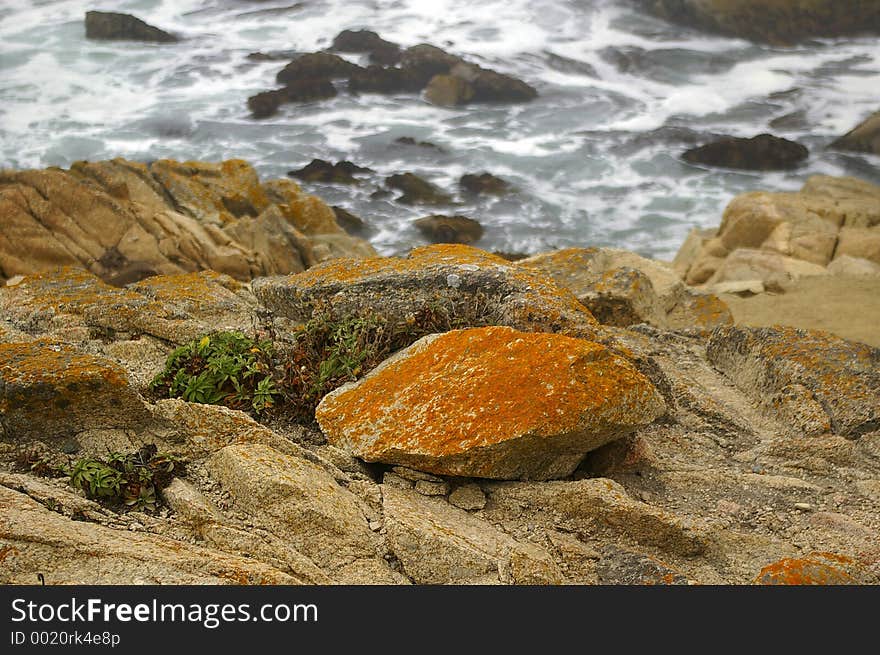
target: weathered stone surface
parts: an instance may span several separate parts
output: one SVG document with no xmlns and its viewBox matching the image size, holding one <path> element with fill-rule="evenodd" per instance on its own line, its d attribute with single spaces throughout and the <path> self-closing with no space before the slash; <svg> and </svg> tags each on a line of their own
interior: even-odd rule
<svg viewBox="0 0 880 655">
<path fill-rule="evenodd" d="M 591 314 L 568 290 L 560 287 L 549 277 L 539 272 L 512 266 L 506 261 L 485 251 L 462 245 L 438 245 L 414 249 L 407 258 L 376 258 L 361 260 L 341 260 L 319 265 L 299 275 L 257 279 L 253 284 L 254 293 L 265 306 L 280 315 L 306 321 L 317 309 L 330 307 L 341 315 L 350 314 L 366 309 L 401 320 L 429 306 L 438 306 L 455 311 L 455 315 L 472 315 L 477 308 L 482 321 L 528 331 L 562 332 L 577 336 L 591 336 L 596 323 Z"/>
<path fill-rule="evenodd" d="M 535 88 L 523 81 L 508 75 L 504 74 L 472 64 L 461 63 L 454 66 L 450 71 L 450 75 L 466 82 L 472 91 L 470 102 L 485 102 L 489 103 L 502 102 L 527 102 L 537 98 L 538 94 Z"/>
<path fill-rule="evenodd" d="M 688 578 L 679 571 L 659 560 L 648 555 L 622 549 L 608 548 L 597 565 L 597 571 L 599 582 L 606 585 L 689 585 Z"/>
<path fill-rule="evenodd" d="M 511 584 L 561 584 L 564 580 L 563 575 L 547 551 L 533 544 L 519 542 L 494 527 L 489 523 L 441 501 L 427 499 L 414 492 L 383 485 L 382 492 L 389 547 L 404 567 L 405 573 L 417 583 L 426 584 L 506 583 Z"/>
<path fill-rule="evenodd" d="M 772 44 L 788 45 L 815 37 L 830 37 L 860 34 L 880 34 L 880 8 L 874 2 L 842 2 L 838 0 L 713 0 L 641 0 L 646 9 L 670 20 L 690 26 Z"/>
<path fill-rule="evenodd" d="M 880 265 L 866 259 L 859 258 L 844 254 L 835 257 L 835 259 L 828 265 L 827 269 L 830 274 L 840 276 L 880 276 Z"/>
<path fill-rule="evenodd" d="M 827 333 L 789 328 L 757 328 L 732 327 L 716 329 L 711 336 L 707 351 L 709 361 L 731 379 L 740 389 L 783 417 L 792 429 L 817 434 L 829 431 L 843 436 L 856 437 L 864 433 L 880 429 L 880 350 L 866 345 L 846 341 Z"/>
<path fill-rule="evenodd" d="M 519 261 L 517 265 L 548 273 L 561 286 L 568 288 L 603 323 L 623 327 L 644 322 L 660 327 L 678 328 L 685 327 L 709 328 L 730 323 L 732 319 L 724 303 L 710 294 L 697 293 L 687 288 L 675 272 L 661 263 L 643 258 L 626 251 L 603 248 L 570 248 L 537 255 Z"/>
<path fill-rule="evenodd" d="M 157 42 L 175 42 L 180 39 L 169 33 L 153 26 L 134 16 L 122 13 L 95 11 L 88 11 L 85 15 L 85 21 L 86 37 L 93 39 L 110 39 L 133 40 Z"/>
<path fill-rule="evenodd" d="M 803 277 L 829 274 L 825 267 L 781 254 L 773 251 L 744 248 L 739 248 L 729 255 L 707 281 L 707 285 L 746 280 L 751 281 L 760 280 L 766 288 L 783 289 L 790 282 Z"/>
<path fill-rule="evenodd" d="M 597 344 L 558 335 L 523 333 L 502 326 L 455 331 L 426 337 L 391 358 L 360 381 L 346 385 L 327 395 L 316 409 L 316 418 L 331 444 L 347 448 L 365 460 L 399 464 L 439 474 L 508 479 L 550 479 L 570 475 L 586 453 L 653 421 L 665 411 L 662 399 L 650 383 L 628 363 Z"/>
<path fill-rule="evenodd" d="M 43 573 L 47 584 L 299 584 L 300 580 L 261 562 L 157 535 L 112 529 L 80 520 L 72 520 L 52 511 L 22 493 L 0 486 L 0 549 L 3 565 L 0 569 L 0 581 L 5 584 L 38 584 L 37 573 Z"/>
<path fill-rule="evenodd" d="M 876 154 L 880 154 L 880 112 L 875 112 L 852 130 L 832 143 L 830 147 L 838 149 Z"/>
<path fill-rule="evenodd" d="M 433 215 L 415 220 L 414 224 L 419 230 L 423 234 L 434 243 L 455 243 L 468 244 L 477 241 L 483 236 L 484 230 L 478 221 L 461 215 L 448 216 L 444 215 Z"/>
<path fill-rule="evenodd" d="M 355 72 L 348 78 L 348 90 L 354 93 L 378 93 L 382 94 L 411 93 L 419 92 L 427 83 L 411 70 L 407 68 L 384 67 L 377 65 L 370 65 L 364 69 Z"/>
<path fill-rule="evenodd" d="M 867 260 L 880 266 L 880 225 L 870 228 L 852 228 L 844 227 L 840 231 L 834 258 L 847 256 Z"/>
<path fill-rule="evenodd" d="M 425 99 L 429 102 L 438 106 L 451 107 L 466 104 L 474 97 L 475 91 L 469 83 L 461 78 L 450 75 L 435 75 L 428 84 L 425 90 Z"/>
<path fill-rule="evenodd" d="M 851 559 L 831 553 L 814 552 L 804 557 L 796 558 L 785 558 L 764 567 L 752 584 L 765 585 L 853 585 L 858 584 L 857 580 L 844 569 L 853 563 Z"/>
<path fill-rule="evenodd" d="M 54 441 L 67 439 L 89 430 L 142 429 L 150 424 L 150 415 L 137 393 L 129 386 L 125 370 L 114 362 L 80 352 L 68 346 L 52 340 L 35 340 L 30 342 L 0 344 L 0 420 L 5 438 L 18 442 L 35 440 Z"/>
<path fill-rule="evenodd" d="M 391 188 L 398 189 L 404 193 L 396 201 L 406 204 L 449 204 L 453 201 L 450 196 L 422 178 L 412 173 L 390 175 L 386 180 L 386 184 Z"/>
<path fill-rule="evenodd" d="M 335 578 L 334 572 L 357 564 L 359 560 L 371 560 L 377 555 L 377 542 L 355 497 L 343 488 L 322 468 L 308 461 L 285 454 L 263 444 L 238 444 L 225 447 L 210 458 L 208 468 L 211 474 L 233 496 L 236 507 L 249 514 L 253 522 L 287 541 Z M 384 579 L 378 574 L 374 582 L 391 582 L 393 578 L 389 569 Z"/>
<path fill-rule="evenodd" d="M 483 487 L 490 500 L 484 512 L 490 520 L 513 513 L 545 526 L 583 534 L 605 533 L 626 537 L 640 544 L 651 546 L 679 555 L 692 556 L 703 552 L 707 545 L 707 537 L 702 527 L 675 515 L 630 498 L 622 486 L 610 479 L 596 478 L 579 481 L 523 482 L 500 482 L 486 483 Z"/>
<path fill-rule="evenodd" d="M 304 54 L 287 64 L 276 76 L 276 81 L 281 84 L 289 84 L 298 80 L 324 78 L 344 78 L 362 69 L 361 67 L 333 54 L 324 52 Z"/>
<path fill-rule="evenodd" d="M 683 160 L 690 163 L 729 168 L 753 170 L 784 170 L 796 168 L 807 159 L 809 152 L 804 145 L 768 134 L 762 134 L 751 138 L 726 137 L 686 151 L 682 156 Z"/>
<path fill-rule="evenodd" d="M 479 485 L 472 483 L 468 483 L 457 487 L 449 494 L 448 501 L 456 507 L 466 510 L 479 510 L 485 507 L 487 500 L 485 495 Z"/>
<path fill-rule="evenodd" d="M 79 265 L 106 279 L 140 270 L 153 274 L 174 274 L 209 268 L 244 281 L 258 275 L 293 272 L 313 258 L 307 247 L 314 232 L 308 229 L 318 223 L 335 227 L 320 232 L 345 235 L 335 222 L 332 210 L 314 197 L 303 193 L 291 180 L 271 181 L 261 184 L 254 169 L 239 159 L 217 164 L 160 160 L 148 165 L 117 159 L 99 162 L 77 162 L 68 170 L 55 169 L 0 172 L 0 278 L 37 273 L 60 266 Z M 279 258 L 277 250 L 265 256 L 259 245 L 281 237 L 278 247 L 286 247 L 296 255 Z M 362 240 L 347 236 L 350 252 L 374 251 Z M 278 269 L 279 264 L 298 268 Z M 276 215 L 267 214 L 274 207 Z"/>
</svg>

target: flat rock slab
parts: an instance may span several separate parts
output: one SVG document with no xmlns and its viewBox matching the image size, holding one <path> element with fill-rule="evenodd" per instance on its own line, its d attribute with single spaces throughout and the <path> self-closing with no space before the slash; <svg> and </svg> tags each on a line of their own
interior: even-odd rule
<svg viewBox="0 0 880 655">
<path fill-rule="evenodd" d="M 505 327 L 489 327 L 454 331 L 425 337 L 388 360 L 364 378 L 327 394 L 316 410 L 316 418 L 331 443 L 369 461 L 403 465 L 437 474 L 500 479 L 552 479 L 570 475 L 588 452 L 652 422 L 665 412 L 664 401 L 649 381 L 630 364 L 599 344 L 559 335 L 521 332 Z"/>
<path fill-rule="evenodd" d="M 526 331 L 565 332 L 576 336 L 590 335 L 597 324 L 595 319 L 570 291 L 557 285 L 552 278 L 541 272 L 513 266 L 502 258 L 469 246 L 448 244 L 415 248 L 407 258 L 388 257 L 361 259 L 340 259 L 324 263 L 297 275 L 263 278 L 253 281 L 254 293 L 265 306 L 280 315 L 299 320 L 308 320 L 316 310 L 329 307 L 340 314 L 355 314 L 366 309 L 398 320 L 424 309 L 441 307 L 458 316 L 462 308 L 477 312 L 484 323 L 505 325 Z"/>
<path fill-rule="evenodd" d="M 36 439 L 45 440 L 66 439 L 86 430 L 145 427 L 152 420 L 142 400 L 129 385 L 125 369 L 110 360 L 80 352 L 64 344 L 45 339 L 33 341 L 0 344 L 0 423 L 7 437 L 16 441 Z"/>
<path fill-rule="evenodd" d="M 719 328 L 712 333 L 707 350 L 708 360 L 734 382 L 743 392 L 756 398 L 796 430 L 810 434 L 832 433 L 852 438 L 880 429 L 880 349 L 842 339 L 826 332 L 778 327 L 768 328 L 729 327 Z"/>
</svg>

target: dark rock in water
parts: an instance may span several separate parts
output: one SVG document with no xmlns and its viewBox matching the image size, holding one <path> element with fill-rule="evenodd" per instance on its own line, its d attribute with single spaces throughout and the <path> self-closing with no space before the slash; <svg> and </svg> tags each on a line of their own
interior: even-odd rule
<svg viewBox="0 0 880 655">
<path fill-rule="evenodd" d="M 415 146 L 425 148 L 434 149 L 440 152 L 445 152 L 445 150 L 433 143 L 426 141 L 418 141 L 412 137 L 404 136 L 397 139 L 393 142 L 400 145 Z"/>
<path fill-rule="evenodd" d="M 337 95 L 336 87 L 327 79 L 316 79 L 302 79 L 291 82 L 283 89 L 285 96 L 287 102 L 311 102 L 319 100 L 332 98 Z"/>
<path fill-rule="evenodd" d="M 471 64 L 457 64 L 449 73 L 468 82 L 473 89 L 472 102 L 525 102 L 536 98 L 538 94 L 534 88 L 519 79 Z"/>
<path fill-rule="evenodd" d="M 522 260 L 527 259 L 530 255 L 525 253 L 504 251 L 494 251 L 491 253 L 506 260 L 513 262 Z"/>
<path fill-rule="evenodd" d="M 276 80 L 280 83 L 291 83 L 301 79 L 336 78 L 343 78 L 348 77 L 363 69 L 359 66 L 331 53 L 319 52 L 305 54 L 295 59 L 285 66 L 276 76 Z"/>
<path fill-rule="evenodd" d="M 473 87 L 466 81 L 460 78 L 444 74 L 434 76 L 428 84 L 425 90 L 425 99 L 435 105 L 447 107 L 451 107 L 465 104 L 473 98 L 475 93 Z"/>
<path fill-rule="evenodd" d="M 880 2 L 858 0 L 845 1 L 837 0 L 724 0 L 640 0 L 646 10 L 674 22 L 697 28 L 767 43 L 787 45 L 815 37 L 830 37 L 859 34 L 880 34 Z"/>
<path fill-rule="evenodd" d="M 424 83 L 408 69 L 396 68 L 385 68 L 375 65 L 371 65 L 364 69 L 357 71 L 349 77 L 349 90 L 356 93 L 360 92 L 389 94 L 418 92 L 424 87 Z"/>
<path fill-rule="evenodd" d="M 509 184 L 505 181 L 487 172 L 479 174 L 466 174 L 461 177 L 459 181 L 459 186 L 465 191 L 476 194 L 484 194 L 501 195 L 505 193 L 509 190 Z"/>
<path fill-rule="evenodd" d="M 369 197 L 373 200 L 382 200 L 387 198 L 391 196 L 391 192 L 388 189 L 380 188 L 372 192 Z"/>
<path fill-rule="evenodd" d="M 386 178 L 386 183 L 389 187 L 403 191 L 403 195 L 397 198 L 397 201 L 406 204 L 448 204 L 452 202 L 451 197 L 432 184 L 418 176 L 410 173 L 392 175 Z"/>
<path fill-rule="evenodd" d="M 770 128 L 777 130 L 805 130 L 810 129 L 811 125 L 808 119 L 807 112 L 803 110 L 796 110 L 796 111 L 783 115 L 771 120 L 768 124 Z"/>
<path fill-rule="evenodd" d="M 461 215 L 448 216 L 444 215 L 432 215 L 414 221 L 414 225 L 429 239 L 434 243 L 449 243 L 470 244 L 480 239 L 484 235 L 484 230 L 478 221 Z"/>
<path fill-rule="evenodd" d="M 371 63 L 383 65 L 394 65 L 400 62 L 401 56 L 401 51 L 399 46 L 382 38 L 375 32 L 368 30 L 344 30 L 334 39 L 331 49 L 342 52 L 361 53 L 369 53 Z"/>
<path fill-rule="evenodd" d="M 248 98 L 247 104 L 253 118 L 266 118 L 275 114 L 280 106 L 286 101 L 286 92 L 284 88 L 262 92 Z"/>
<path fill-rule="evenodd" d="M 553 53 L 545 52 L 547 65 L 551 68 L 560 72 L 571 74 L 587 76 L 598 79 L 600 76 L 592 65 L 586 62 L 561 56 Z"/>
<path fill-rule="evenodd" d="M 690 163 L 749 170 L 784 170 L 796 168 L 808 157 L 809 152 L 806 147 L 796 142 L 766 134 L 762 134 L 750 139 L 746 138 L 729 137 L 686 151 L 681 158 Z"/>
<path fill-rule="evenodd" d="M 352 235 L 359 235 L 366 231 L 368 226 L 364 220 L 348 211 L 344 208 L 337 206 L 332 206 L 338 225 L 344 229 L 348 233 Z"/>
<path fill-rule="evenodd" d="M 448 74 L 452 68 L 465 62 L 462 58 L 448 53 L 438 47 L 427 44 L 419 44 L 405 50 L 401 60 L 401 67 L 409 71 L 414 78 L 419 79 L 423 88 L 436 75 Z"/>
<path fill-rule="evenodd" d="M 287 172 L 288 175 L 310 182 L 318 182 L 344 184 L 357 184 L 360 182 L 353 175 L 354 173 L 371 172 L 371 169 L 358 166 L 349 161 L 341 161 L 335 164 L 319 159 L 314 159 L 302 169 Z"/>
<path fill-rule="evenodd" d="M 178 37 L 151 25 L 136 17 L 128 14 L 112 12 L 88 11 L 85 16 L 86 37 L 92 39 L 133 40 L 169 43 L 179 41 Z"/>
<path fill-rule="evenodd" d="M 842 137 L 833 142 L 830 147 L 835 149 L 880 154 L 880 110 L 870 116 L 858 126 Z"/>
</svg>

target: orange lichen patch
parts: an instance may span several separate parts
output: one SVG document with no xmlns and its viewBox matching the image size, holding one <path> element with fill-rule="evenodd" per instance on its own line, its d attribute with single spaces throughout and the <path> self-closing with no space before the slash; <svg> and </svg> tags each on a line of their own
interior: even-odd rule
<svg viewBox="0 0 880 655">
<path fill-rule="evenodd" d="M 723 325 L 733 324 L 733 317 L 727 304 L 713 294 L 689 294 L 679 304 L 681 308 L 688 312 L 689 319 L 696 327 L 707 328 L 712 328 Z"/>
<path fill-rule="evenodd" d="M 211 271 L 201 271 L 190 273 L 149 277 L 131 286 L 133 290 L 157 301 L 183 307 L 188 311 L 203 311 L 207 309 L 233 308 L 240 300 L 235 292 L 241 290 L 244 285 L 229 276 Z"/>
<path fill-rule="evenodd" d="M 302 194 L 292 198 L 284 205 L 279 205 L 279 209 L 288 221 L 296 228 L 307 235 L 330 234 L 345 233 L 337 223 L 334 211 L 320 199 L 314 196 L 306 194 Z"/>
<path fill-rule="evenodd" d="M 552 440 L 559 437 L 563 451 L 584 453 L 610 440 L 608 433 L 624 433 L 638 425 L 648 424 L 663 412 L 663 403 L 655 389 L 635 368 L 600 345 L 559 335 L 518 332 L 504 326 L 453 331 L 418 342 L 402 355 L 387 362 L 356 385 L 332 392 L 319 405 L 316 417 L 330 441 L 353 445 L 357 455 L 376 462 L 392 452 L 440 458 L 491 448 L 503 442 L 525 438 L 553 450 Z"/>
<path fill-rule="evenodd" d="M 786 558 L 773 563 L 763 568 L 753 583 L 760 585 L 847 585 L 858 584 L 857 580 L 841 568 L 841 564 L 848 565 L 852 563 L 852 559 L 830 553 L 815 552 L 803 558 Z"/>
</svg>

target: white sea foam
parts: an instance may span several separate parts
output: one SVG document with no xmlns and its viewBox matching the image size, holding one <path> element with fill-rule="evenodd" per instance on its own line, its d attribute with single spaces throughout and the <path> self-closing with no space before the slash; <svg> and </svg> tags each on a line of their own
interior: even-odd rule
<svg viewBox="0 0 880 655">
<path fill-rule="evenodd" d="M 426 211 L 369 197 L 389 173 L 413 170 L 455 194 L 458 204 L 446 210 L 473 215 L 486 226 L 485 247 L 518 250 L 599 243 L 670 257 L 692 225 L 716 225 L 725 204 L 737 193 L 754 188 L 796 189 L 809 174 L 857 174 L 880 183 L 880 173 L 871 174 L 870 158 L 824 151 L 825 144 L 875 110 L 880 86 L 880 50 L 875 39 L 827 40 L 791 49 L 771 48 L 676 28 L 637 14 L 631 5 L 610 0 L 394 0 L 270 0 L 257 3 L 240 0 L 117 0 L 104 8 L 131 13 L 185 38 L 179 45 L 86 41 L 82 22 L 85 11 L 100 7 L 91 0 L 3 0 L 0 10 L 0 166 L 35 167 L 70 164 L 74 159 L 125 156 L 145 160 L 161 157 L 187 159 L 238 156 L 253 161 L 262 175 L 278 176 L 315 158 L 352 160 L 377 171 L 356 189 L 319 187 L 320 194 L 363 215 L 374 228 L 373 243 L 383 252 L 399 252 L 421 240 L 409 222 Z M 344 28 L 369 28 L 404 46 L 429 42 L 535 84 L 542 97 L 527 105 L 436 108 L 416 96 L 341 95 L 327 102 L 283 106 L 276 117 L 258 122 L 248 116 L 246 97 L 273 86 L 284 61 L 258 62 L 247 59 L 248 52 L 311 51 L 328 47 L 333 37 Z M 687 127 L 704 134 L 721 133 L 748 136 L 769 130 L 770 120 L 798 112 L 805 118 L 787 124 L 782 135 L 807 142 L 813 152 L 808 163 L 798 171 L 772 174 L 711 170 L 685 165 L 677 157 L 691 142 L 646 134 L 665 126 Z M 461 174 L 488 170 L 513 182 L 517 190 L 508 198 L 474 198 L 457 192 Z M 393 144 L 400 135 L 433 141 L 446 151 Z"/>
</svg>

